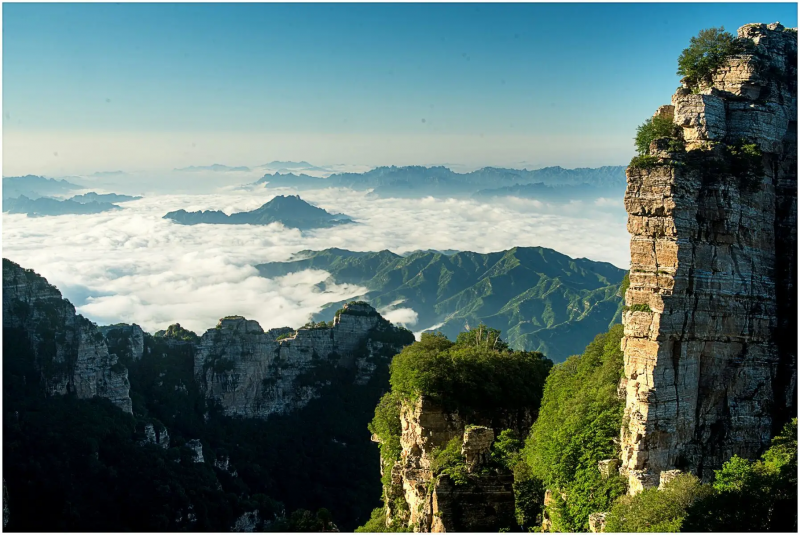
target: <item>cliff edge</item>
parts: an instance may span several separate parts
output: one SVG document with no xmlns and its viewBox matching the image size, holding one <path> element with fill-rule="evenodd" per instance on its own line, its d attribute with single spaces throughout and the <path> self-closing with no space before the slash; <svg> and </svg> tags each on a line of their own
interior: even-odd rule
<svg viewBox="0 0 800 535">
<path fill-rule="evenodd" d="M 657 139 L 651 143 L 649 153 L 628 167 L 625 199 L 631 243 L 630 285 L 625 297 L 623 352 L 626 404 L 621 436 L 623 474 L 628 476 L 630 493 L 658 486 L 662 472 L 675 469 L 693 472 L 707 480 L 733 454 L 752 459 L 762 452 L 775 432 L 796 412 L 797 270 L 797 32 L 777 24 L 748 24 L 738 29 L 738 38 L 751 41 L 748 53 L 733 56 L 705 82 L 691 88 L 685 83 L 655 115 L 672 120 L 678 132 L 674 139 Z"/>
</svg>

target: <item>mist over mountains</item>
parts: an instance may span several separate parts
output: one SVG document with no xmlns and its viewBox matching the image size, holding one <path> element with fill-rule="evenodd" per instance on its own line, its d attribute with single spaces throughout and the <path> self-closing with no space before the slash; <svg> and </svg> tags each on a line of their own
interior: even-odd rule
<svg viewBox="0 0 800 535">
<path fill-rule="evenodd" d="M 31 199 L 48 196 L 63 196 L 75 190 L 81 189 L 83 187 L 63 179 L 61 180 L 33 175 L 25 175 L 27 176 L 5 177 L 2 179 L 3 199 L 17 198 L 21 196 L 25 196 Z"/>
<path fill-rule="evenodd" d="M 622 302 L 619 290 L 625 271 L 607 263 L 569 257 L 551 249 L 539 247 L 517 247 L 509 250 L 482 254 L 467 251 L 448 254 L 432 251 L 421 251 L 402 256 L 387 250 L 376 252 L 360 252 L 337 249 L 298 252 L 295 260 L 263 264 L 256 266 L 262 276 L 273 278 L 314 269 L 328 271 L 334 284 L 354 284 L 369 289 L 359 299 L 365 300 L 397 322 L 412 321 L 416 330 L 440 331 L 452 339 L 469 327 L 482 323 L 502 331 L 509 344 L 516 349 L 541 351 L 557 362 L 579 352 L 592 340 L 599 330 L 606 329 L 620 318 Z M 320 322 L 345 303 L 333 302 L 324 307 L 313 319 Z"/>
<path fill-rule="evenodd" d="M 354 222 L 342 214 L 333 214 L 310 204 L 303 200 L 298 196 L 287 196 L 279 195 L 257 209 L 246 212 L 239 212 L 228 215 L 221 211 L 206 211 L 188 212 L 184 210 L 180 210 L 167 213 L 164 218 L 183 225 L 210 224 L 224 224 L 239 225 L 243 224 L 260 225 L 268 225 L 274 223 L 280 223 L 289 228 L 306 229 L 331 227 Z"/>
<path fill-rule="evenodd" d="M 300 189 L 312 189 L 334 187 L 344 187 L 356 190 L 371 189 L 374 194 L 381 196 L 410 197 L 446 195 L 461 196 L 474 194 L 499 195 L 515 195 L 533 198 L 538 196 L 544 199 L 564 199 L 571 195 L 577 198 L 586 198 L 595 195 L 599 197 L 610 195 L 619 196 L 625 187 L 625 168 L 621 166 L 608 166 L 597 168 L 566 169 L 561 167 L 550 167 L 531 171 L 488 167 L 467 173 L 458 173 L 444 166 L 427 167 L 421 166 L 379 167 L 363 173 L 339 173 L 324 177 L 316 177 L 301 173 L 267 174 L 254 184 L 266 184 L 270 187 L 284 187 Z M 526 189 L 521 187 L 538 185 L 537 189 Z M 571 189 L 562 191 L 566 186 Z"/>
</svg>

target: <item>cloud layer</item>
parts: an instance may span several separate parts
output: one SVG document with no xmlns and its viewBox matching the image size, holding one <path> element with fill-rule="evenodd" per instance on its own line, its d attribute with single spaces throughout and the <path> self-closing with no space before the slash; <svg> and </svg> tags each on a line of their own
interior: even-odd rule
<svg viewBox="0 0 800 535">
<path fill-rule="evenodd" d="M 182 226 L 161 218 L 167 211 L 221 209 L 228 213 L 256 209 L 275 195 L 291 191 L 259 188 L 252 191 L 230 190 L 208 195 L 161 195 L 123 204 L 123 211 L 93 215 L 29 218 L 23 215 L 3 215 L 4 256 L 42 274 L 76 305 L 77 310 L 97 323 L 136 322 L 151 332 L 176 322 L 198 332 L 213 327 L 221 316 L 237 314 L 258 320 L 263 327 L 300 326 L 325 303 L 352 298 L 366 289 L 350 285 L 318 284 L 327 278 L 326 272 L 310 271 L 272 280 L 260 278 L 254 264 L 286 260 L 299 250 L 335 247 L 364 251 L 388 249 L 400 253 L 421 249 L 456 249 L 485 253 L 520 246 L 546 246 L 571 256 L 606 261 L 627 269 L 629 256 L 625 217 L 619 206 L 607 207 L 604 202 L 552 206 L 530 199 L 504 198 L 488 203 L 466 200 L 427 198 L 419 200 L 375 198 L 363 192 L 335 189 L 301 192 L 302 198 L 327 210 L 347 214 L 359 224 L 302 232 L 275 224 L 267 226 L 231 225 Z M 414 325 L 417 313 L 399 304 L 386 314 L 391 320 Z"/>
</svg>

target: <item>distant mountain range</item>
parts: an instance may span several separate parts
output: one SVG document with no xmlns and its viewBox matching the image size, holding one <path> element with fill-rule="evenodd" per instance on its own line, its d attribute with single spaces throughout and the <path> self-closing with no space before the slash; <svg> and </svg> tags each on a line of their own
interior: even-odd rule
<svg viewBox="0 0 800 535">
<path fill-rule="evenodd" d="M 597 333 L 620 321 L 622 302 L 619 292 L 621 282 L 626 272 L 610 264 L 583 259 L 574 259 L 550 249 L 538 247 L 519 247 L 506 251 L 484 254 L 463 251 L 449 255 L 430 251 L 401 256 L 386 250 L 378 252 L 357 252 L 339 249 L 299 252 L 295 260 L 263 264 L 256 266 L 262 276 L 272 278 L 309 269 L 328 271 L 335 283 L 359 284 L 369 290 L 362 298 L 378 309 L 411 308 L 419 315 L 415 329 L 440 330 L 452 339 L 467 327 L 484 323 L 503 332 L 504 336 L 513 348 L 541 351 L 556 362 L 581 352 Z M 314 319 L 326 318 L 343 303 L 328 304 Z"/>
<path fill-rule="evenodd" d="M 203 211 L 189 212 L 182 210 L 170 212 L 163 217 L 185 225 L 206 224 L 242 224 L 265 225 L 278 222 L 289 228 L 295 228 L 303 230 L 317 228 L 327 228 L 354 222 L 349 218 L 341 214 L 332 214 L 308 203 L 297 196 L 286 196 L 280 195 L 253 211 L 236 213 L 228 215 L 221 211 Z"/>
<path fill-rule="evenodd" d="M 85 194 L 73 196 L 69 200 L 84 204 L 92 202 L 100 202 L 111 203 L 126 202 L 141 199 L 141 196 L 134 196 L 111 193 L 105 194 L 99 194 L 95 192 L 89 192 Z"/>
<path fill-rule="evenodd" d="M 571 201 L 595 199 L 601 197 L 623 198 L 627 184 L 623 181 L 616 185 L 572 184 L 554 186 L 541 183 L 524 184 L 479 190 L 472 195 L 473 198 L 480 199 L 509 196 L 532 199 L 549 202 L 562 203 Z"/>
<path fill-rule="evenodd" d="M 17 198 L 9 199 L 3 199 L 3 211 L 13 214 L 26 214 L 30 217 L 52 216 L 74 214 L 92 214 L 121 209 L 118 205 L 105 202 L 77 202 L 73 200 L 59 200 L 45 197 L 41 197 L 36 199 L 31 199 L 23 195 Z"/>
<path fill-rule="evenodd" d="M 617 195 L 625 186 L 625 166 L 610 166 L 595 168 L 566 169 L 559 167 L 550 167 L 536 170 L 492 168 L 488 167 L 468 173 L 457 173 L 446 167 L 441 166 L 431 167 L 415 166 L 393 167 L 379 167 L 363 173 L 338 173 L 323 179 L 305 174 L 267 174 L 254 184 L 267 184 L 271 187 L 290 187 L 298 189 L 313 189 L 333 187 L 343 187 L 359 190 L 372 190 L 375 195 L 397 197 L 414 197 L 432 195 L 447 195 L 468 196 L 483 191 L 490 190 L 489 196 L 515 193 L 504 193 L 497 188 L 509 188 L 537 184 L 541 186 L 535 193 L 546 198 L 561 199 L 567 192 L 584 197 L 591 195 Z M 520 189 L 517 193 L 524 196 L 535 192 Z M 555 191 L 564 186 L 572 186 L 571 190 Z"/>
<path fill-rule="evenodd" d="M 192 166 L 181 168 L 175 168 L 174 171 L 179 172 L 193 172 L 202 171 L 225 172 L 245 172 L 250 171 L 249 167 L 242 166 L 236 167 L 232 167 L 220 164 L 214 164 L 207 166 Z"/>
<path fill-rule="evenodd" d="M 91 175 L 92 177 L 101 178 L 119 177 L 123 177 L 129 174 L 120 170 L 115 171 L 104 171 L 96 172 Z"/>
<path fill-rule="evenodd" d="M 40 197 L 61 196 L 68 194 L 74 190 L 83 188 L 82 186 L 63 180 L 59 180 L 33 175 L 25 175 L 27 176 L 8 177 L 4 177 L 2 182 L 3 192 L 3 199 L 10 199 L 24 196 L 29 199 L 36 199 Z"/>
</svg>

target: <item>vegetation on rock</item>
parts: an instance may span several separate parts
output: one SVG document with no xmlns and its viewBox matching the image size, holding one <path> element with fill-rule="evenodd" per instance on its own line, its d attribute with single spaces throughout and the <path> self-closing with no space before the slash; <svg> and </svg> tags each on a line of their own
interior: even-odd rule
<svg viewBox="0 0 800 535">
<path fill-rule="evenodd" d="M 650 146 L 653 141 L 660 138 L 676 138 L 679 134 L 679 129 L 670 118 L 659 116 L 654 116 L 638 126 L 635 138 L 635 145 L 639 156 L 647 156 L 649 153 Z"/>
<path fill-rule="evenodd" d="M 606 521 L 606 532 L 679 532 L 688 510 L 695 502 L 710 492 L 708 486 L 702 485 L 700 481 L 696 476 L 689 474 L 681 474 L 665 485 L 663 489 L 649 488 L 634 496 L 622 496 L 612 507 Z"/>
<path fill-rule="evenodd" d="M 434 476 L 433 483 L 439 475 L 447 475 L 455 485 L 465 485 L 468 481 L 469 475 L 467 470 L 466 461 L 462 453 L 462 444 L 463 440 L 461 436 L 457 436 L 450 440 L 444 447 L 435 449 L 432 453 L 431 468 Z"/>
<path fill-rule="evenodd" d="M 613 505 L 607 518 L 606 532 L 728 532 L 732 531 L 759 532 L 775 531 L 797 532 L 797 420 L 793 419 L 772 442 L 771 446 L 758 461 L 750 461 L 734 456 L 716 472 L 713 484 L 703 484 L 692 474 L 682 474 L 666 484 L 662 490 L 648 489 L 634 496 L 623 496 Z"/>
<path fill-rule="evenodd" d="M 393 359 L 391 366 L 391 389 L 407 401 L 412 401 L 423 395 L 442 405 L 449 411 L 502 410 L 509 411 L 538 409 L 545 379 L 552 365 L 551 361 L 538 352 L 511 351 L 499 338 L 499 331 L 482 325 L 458 337 L 457 342 L 452 342 L 440 333 L 423 333 L 420 341 L 408 346 Z"/>
<path fill-rule="evenodd" d="M 607 511 L 615 499 L 625 491 L 624 480 L 616 476 L 604 478 L 598 469 L 599 460 L 618 458 L 619 452 L 615 442 L 621 428 L 624 403 L 617 395 L 617 389 L 622 373 L 622 353 L 619 345 L 623 334 L 622 325 L 616 325 L 606 333 L 597 336 L 582 355 L 573 357 L 553 368 L 547 380 L 538 419 L 534 424 L 524 450 L 524 455 L 533 476 L 554 493 L 555 506 L 548 511 L 555 531 L 587 531 L 589 514 L 599 511 Z M 560 497 L 561 492 L 566 495 L 565 503 Z"/>
<path fill-rule="evenodd" d="M 678 67 L 677 74 L 685 77 L 688 87 L 695 87 L 704 82 L 709 83 L 712 76 L 731 56 L 748 52 L 752 46 L 752 41 L 745 39 L 740 39 L 720 27 L 701 30 L 697 36 L 691 38 L 689 47 L 683 50 L 678 59 Z"/>
<path fill-rule="evenodd" d="M 199 340 L 199 336 L 194 332 L 184 328 L 178 323 L 170 325 L 166 330 L 157 331 L 154 336 L 175 340 L 187 342 L 196 342 Z"/>
</svg>

